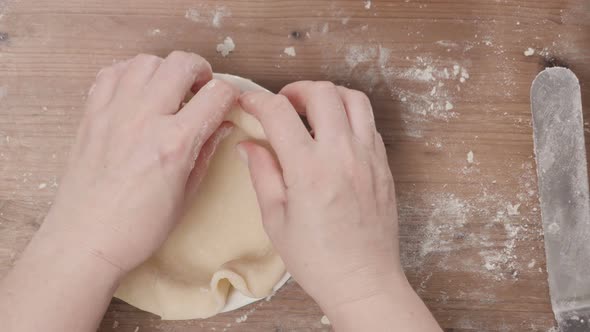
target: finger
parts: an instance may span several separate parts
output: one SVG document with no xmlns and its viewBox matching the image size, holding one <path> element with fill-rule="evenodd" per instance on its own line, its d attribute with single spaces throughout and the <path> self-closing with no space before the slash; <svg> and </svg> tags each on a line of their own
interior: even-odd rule
<svg viewBox="0 0 590 332">
<path fill-rule="evenodd" d="M 375 145 L 375 149 L 378 162 L 384 163 L 388 168 L 389 166 L 388 156 L 387 153 L 387 149 L 383 140 L 382 136 L 376 131 L 375 132 L 375 139 L 374 137 Z"/>
<path fill-rule="evenodd" d="M 383 185 L 377 187 L 378 191 L 375 192 L 383 192 L 384 189 L 386 193 L 381 196 L 386 198 L 385 204 L 390 205 L 392 201 L 395 202 L 395 189 L 393 185 L 389 186 L 382 186 L 389 181 L 393 182 L 393 177 L 387 154 L 386 145 L 385 147 L 384 141 L 381 135 L 376 131 L 375 134 L 375 144 L 376 148 L 377 162 L 376 166 L 377 170 L 376 174 L 378 175 L 376 182 Z"/>
<path fill-rule="evenodd" d="M 193 86 L 197 86 L 204 82 L 210 81 L 212 77 L 212 70 L 210 64 L 204 59 L 196 54 L 177 51 L 174 51 L 163 61 L 152 77 L 145 90 L 148 103 L 153 111 L 162 114 L 175 114 L 178 110 L 178 106 L 184 99 L 187 93 Z"/>
<path fill-rule="evenodd" d="M 286 97 L 281 95 L 275 95 L 269 92 L 258 91 L 256 92 L 248 92 L 240 96 L 239 101 L 243 109 L 257 118 L 260 122 L 269 141 L 284 168 L 300 158 L 311 145 L 313 140 L 298 115 L 296 111 Z"/>
<path fill-rule="evenodd" d="M 228 122 L 224 122 L 210 137 L 199 151 L 196 157 L 195 165 L 192 170 L 188 178 L 186 188 L 186 197 L 190 199 L 197 191 L 200 184 L 205 176 L 211 161 L 220 143 L 229 136 L 234 128 L 232 124 Z"/>
<path fill-rule="evenodd" d="M 88 92 L 87 107 L 87 111 L 93 111 L 101 109 L 109 103 L 112 99 L 118 86 L 120 79 L 126 70 L 129 63 L 127 60 L 102 69 L 97 74 L 95 82 Z"/>
<path fill-rule="evenodd" d="M 187 128 L 194 140 L 194 148 L 198 151 L 205 142 L 211 135 L 221 124 L 225 116 L 236 103 L 239 93 L 239 91 L 230 84 L 221 80 L 213 79 L 202 88 L 175 116 L 175 121 L 178 121 L 182 127 Z"/>
<path fill-rule="evenodd" d="M 122 77 L 120 81 L 120 86 L 117 93 L 125 94 L 131 92 L 136 93 L 143 90 L 163 61 L 161 58 L 153 55 L 139 54 L 129 62 L 127 69 Z"/>
<path fill-rule="evenodd" d="M 372 147 L 375 143 L 375 130 L 376 132 L 374 117 L 372 107 L 370 101 L 366 95 L 359 91 L 349 89 L 344 87 L 338 86 L 337 89 L 343 103 L 353 135 L 363 143 Z"/>
<path fill-rule="evenodd" d="M 281 170 L 280 166 L 272 154 L 269 150 L 253 142 L 248 141 L 240 143 L 237 147 L 238 151 L 242 159 L 247 163 L 250 173 L 253 186 L 256 193 L 261 212 L 263 223 L 266 230 L 272 239 L 273 231 L 284 218 L 284 211 L 286 199 L 286 192 Z"/>
<path fill-rule="evenodd" d="M 316 82 L 304 81 L 290 84 L 284 87 L 279 93 L 287 97 L 298 112 L 306 114 L 308 120 L 313 128 L 315 137 L 318 140 L 340 137 L 344 135 L 350 135 L 350 128 L 343 103 L 338 93 L 334 84 L 330 82 Z"/>
</svg>

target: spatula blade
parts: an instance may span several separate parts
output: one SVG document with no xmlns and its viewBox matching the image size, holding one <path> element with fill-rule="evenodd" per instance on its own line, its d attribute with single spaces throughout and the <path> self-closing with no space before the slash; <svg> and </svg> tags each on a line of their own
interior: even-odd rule
<svg viewBox="0 0 590 332">
<path fill-rule="evenodd" d="M 590 202 L 580 87 L 578 79 L 570 70 L 563 68 L 550 68 L 540 73 L 534 81 L 531 92 L 534 140 L 542 218 L 545 237 L 545 247 L 551 299 L 553 308 L 560 330 L 564 332 L 573 332 L 590 331 Z"/>
</svg>

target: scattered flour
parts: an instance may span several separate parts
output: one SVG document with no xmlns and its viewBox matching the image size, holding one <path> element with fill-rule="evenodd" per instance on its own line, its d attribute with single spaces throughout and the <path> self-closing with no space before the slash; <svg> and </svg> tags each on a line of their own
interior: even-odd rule
<svg viewBox="0 0 590 332">
<path fill-rule="evenodd" d="M 190 8 L 186 10 L 185 14 L 185 18 L 194 22 L 200 22 L 201 19 L 200 14 L 198 10 L 194 8 Z"/>
<path fill-rule="evenodd" d="M 450 101 L 446 101 L 445 108 L 446 111 L 450 111 L 454 109 L 454 106 Z"/>
<path fill-rule="evenodd" d="M 451 239 L 447 240 L 440 238 L 436 235 L 440 235 L 445 232 L 453 233 L 453 228 L 458 228 L 463 226 L 467 221 L 467 207 L 466 202 L 460 200 L 452 194 L 442 199 L 445 199 L 445 205 L 437 205 L 430 215 L 427 228 L 429 236 L 424 242 L 419 253 L 423 257 L 436 250 L 451 251 L 452 241 Z M 444 215 L 454 219 L 451 224 L 443 225 L 437 225 L 432 222 L 435 220 L 443 218 Z"/>
<path fill-rule="evenodd" d="M 226 37 L 223 42 L 223 43 L 218 44 L 216 48 L 217 52 L 222 54 L 221 55 L 224 57 L 228 56 L 230 53 L 234 51 L 236 46 L 232 38 L 230 37 Z"/>
<path fill-rule="evenodd" d="M 231 11 L 225 6 L 219 5 L 213 7 L 207 4 L 202 4 L 196 8 L 190 8 L 186 10 L 185 14 L 185 18 L 191 21 L 198 23 L 205 22 L 209 25 L 215 28 L 219 28 L 222 26 L 222 22 L 225 17 L 231 17 L 232 15 Z"/>
<path fill-rule="evenodd" d="M 46 188 L 47 186 L 47 184 L 45 183 L 41 183 L 37 186 L 39 187 L 37 188 L 41 190 Z"/>
<path fill-rule="evenodd" d="M 449 65 L 441 64 L 429 57 L 417 57 L 410 68 L 400 70 L 387 67 L 382 71 L 392 95 L 403 102 L 404 108 L 402 114 L 402 120 L 405 124 L 404 128 L 407 134 L 414 137 L 422 137 L 421 131 L 422 123 L 438 120 L 447 122 L 459 115 L 455 111 L 454 97 L 459 89 L 459 84 L 465 82 L 469 77 L 468 70 L 457 63 Z M 408 81 L 414 87 L 410 90 L 400 89 L 400 81 Z M 428 92 L 429 93 L 421 93 L 420 88 L 416 89 L 416 83 Z"/>
<path fill-rule="evenodd" d="M 140 329 L 139 325 L 138 327 L 137 325 L 136 328 L 135 327 L 134 332 L 138 332 Z"/>
<path fill-rule="evenodd" d="M 528 268 L 534 268 L 536 264 L 536 260 L 534 259 L 532 259 L 530 263 L 528 265 L 527 264 Z"/>
<path fill-rule="evenodd" d="M 436 81 L 435 75 L 441 76 L 432 65 L 428 65 L 423 67 L 414 67 L 406 70 L 401 76 L 412 80 L 429 82 L 427 81 Z"/>
<path fill-rule="evenodd" d="M 149 36 L 156 36 L 161 35 L 163 34 L 161 30 L 157 28 L 155 28 L 148 31 L 148 33 Z"/>
<path fill-rule="evenodd" d="M 376 60 L 378 53 L 378 47 L 366 47 L 362 45 L 353 45 L 349 47 L 347 52 L 345 56 L 345 60 L 349 67 L 353 68 L 357 66 L 362 63 L 370 62 Z"/>
<path fill-rule="evenodd" d="M 532 48 L 528 48 L 528 49 L 524 51 L 524 55 L 528 57 L 533 56 L 535 54 L 535 50 Z"/>
<path fill-rule="evenodd" d="M 120 323 L 116 320 L 115 320 L 112 325 L 113 330 L 114 329 L 118 328 L 119 324 Z"/>
<path fill-rule="evenodd" d="M 517 255 L 514 253 L 516 241 L 515 237 L 518 233 L 518 228 L 516 228 L 516 233 L 510 233 L 508 239 L 505 241 L 504 246 L 501 250 L 483 250 L 478 253 L 484 261 L 484 265 L 485 269 L 491 272 L 494 279 L 499 280 L 505 279 L 504 275 L 497 272 L 512 271 L 510 275 L 516 277 L 515 273 Z"/>
<path fill-rule="evenodd" d="M 328 316 L 323 315 L 325 316 L 322 316 L 320 321 L 322 325 L 331 325 L 331 323 L 327 317 Z"/>
<path fill-rule="evenodd" d="M 473 151 L 469 151 L 467 155 L 467 161 L 469 164 L 473 164 L 474 162 L 474 155 Z"/>
<path fill-rule="evenodd" d="M 246 321 L 248 319 L 249 315 L 253 314 L 258 308 L 259 306 L 260 308 L 261 303 L 259 303 L 258 306 L 255 306 L 250 309 L 243 315 L 237 318 L 236 318 L 235 322 L 237 323 L 241 323 Z"/>
<path fill-rule="evenodd" d="M 460 83 L 464 83 L 470 78 L 469 74 L 466 69 L 462 68 L 461 71 Z"/>
<path fill-rule="evenodd" d="M 368 0 L 365 0 L 364 3 L 364 8 L 368 10 L 371 9 L 372 5 L 372 1 Z"/>
<path fill-rule="evenodd" d="M 417 236 L 400 236 L 402 265 L 413 273 L 420 275 L 424 271 L 424 266 L 434 266 L 445 271 L 457 271 L 475 273 L 479 276 L 493 280 L 516 279 L 521 268 L 516 253 L 517 241 L 527 239 L 527 235 L 536 236 L 527 232 L 526 226 L 507 216 L 506 207 L 508 203 L 502 195 L 495 193 L 491 194 L 483 187 L 479 193 L 474 193 L 467 198 L 463 199 L 451 193 L 432 192 L 426 193 L 407 192 L 399 196 L 400 233 L 408 233 L 407 226 Z M 456 252 L 475 250 L 478 256 L 458 260 Z M 473 232 L 473 221 L 486 221 L 481 232 Z M 498 248 L 497 234 L 504 234 L 504 238 Z M 413 223 L 415 219 L 426 220 L 426 225 Z"/>
<path fill-rule="evenodd" d="M 516 216 L 520 215 L 519 209 L 521 205 L 522 204 L 517 204 L 513 205 L 510 203 L 509 203 L 506 208 L 509 216 Z"/>
<path fill-rule="evenodd" d="M 284 53 L 289 56 L 291 57 L 295 57 L 296 56 L 296 52 L 295 48 L 291 46 L 292 47 L 288 47 L 284 49 Z"/>
<path fill-rule="evenodd" d="M 217 7 L 215 11 L 213 12 L 212 25 L 217 28 L 221 27 L 221 22 L 224 17 L 228 17 L 231 16 L 231 12 L 224 6 L 220 6 L 222 7 Z"/>
<path fill-rule="evenodd" d="M 333 81 L 349 81 L 352 76 L 363 86 L 363 90 L 367 93 L 373 93 L 376 89 L 383 90 L 389 94 L 392 99 L 400 101 L 400 112 L 403 131 L 410 137 L 423 137 L 423 130 L 433 122 L 448 122 L 458 117 L 459 113 L 455 111 L 458 107 L 455 98 L 461 89 L 462 83 L 466 83 L 470 77 L 467 66 L 468 62 L 435 59 L 429 56 L 420 56 L 413 58 L 407 56 L 403 59 L 394 59 L 394 50 L 372 42 L 359 44 L 344 44 L 322 49 L 322 55 L 327 59 L 334 59 L 334 48 L 338 54 L 343 57 L 344 61 L 336 63 L 332 61 L 321 68 L 325 75 Z M 407 64 L 393 66 L 400 60 L 405 60 Z M 451 43 L 442 40 L 442 44 Z"/>
<path fill-rule="evenodd" d="M 440 40 L 436 42 L 435 43 L 435 44 L 443 47 L 452 48 L 456 48 L 460 46 L 456 43 L 452 41 L 448 40 Z"/>
</svg>

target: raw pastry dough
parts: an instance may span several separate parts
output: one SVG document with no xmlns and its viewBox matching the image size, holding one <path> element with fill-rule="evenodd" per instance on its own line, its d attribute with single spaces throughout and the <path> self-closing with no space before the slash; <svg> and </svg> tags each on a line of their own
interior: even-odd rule
<svg viewBox="0 0 590 332">
<path fill-rule="evenodd" d="M 141 309 L 158 315 L 167 320 L 205 318 L 219 313 L 224 307 L 232 287 L 248 297 L 259 298 L 269 295 L 273 288 L 285 273 L 285 268 L 280 258 L 273 249 L 269 240 L 262 227 L 260 212 L 247 167 L 239 158 L 235 146 L 239 142 L 249 138 L 265 140 L 263 129 L 257 120 L 236 106 L 227 119 L 234 123 L 234 129 L 228 138 L 221 142 L 211 162 L 206 176 L 200 186 L 193 203 L 189 205 L 183 218 L 159 251 L 145 263 L 133 271 L 124 279 L 115 296 Z M 216 77 L 229 81 L 244 91 L 264 89 L 250 81 L 234 76 L 216 74 Z"/>
</svg>

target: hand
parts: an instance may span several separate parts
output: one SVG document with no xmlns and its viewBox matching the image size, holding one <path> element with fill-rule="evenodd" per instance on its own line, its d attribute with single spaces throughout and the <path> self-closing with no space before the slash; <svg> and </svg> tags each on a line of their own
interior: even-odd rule
<svg viewBox="0 0 590 332">
<path fill-rule="evenodd" d="M 259 119 L 278 160 L 265 148 L 253 142 L 242 142 L 238 147 L 246 156 L 261 209 L 265 228 L 293 277 L 323 308 L 337 306 L 368 298 L 396 285 L 407 285 L 400 265 L 398 243 L 398 224 L 394 186 L 383 141 L 376 129 L 370 101 L 363 93 L 334 85 L 328 82 L 299 82 L 287 86 L 277 95 L 265 92 L 255 92 L 242 95 L 239 100 L 244 109 Z M 313 138 L 307 130 L 295 110 L 306 115 L 313 129 Z"/>
<path fill-rule="evenodd" d="M 101 70 L 89 94 L 85 115 L 54 205 L 40 231 L 38 236 L 47 236 L 75 243 L 75 248 L 107 262 L 124 273 L 134 268 L 148 258 L 162 244 L 180 216 L 186 193 L 193 191 L 201 178 L 216 141 L 210 137 L 228 132 L 224 128 L 218 130 L 225 115 L 236 101 L 238 92 L 230 84 L 213 79 L 210 65 L 198 55 L 174 51 L 165 60 L 155 56 L 142 55 Z M 183 107 L 179 108 L 189 90 L 198 93 Z"/>
</svg>

